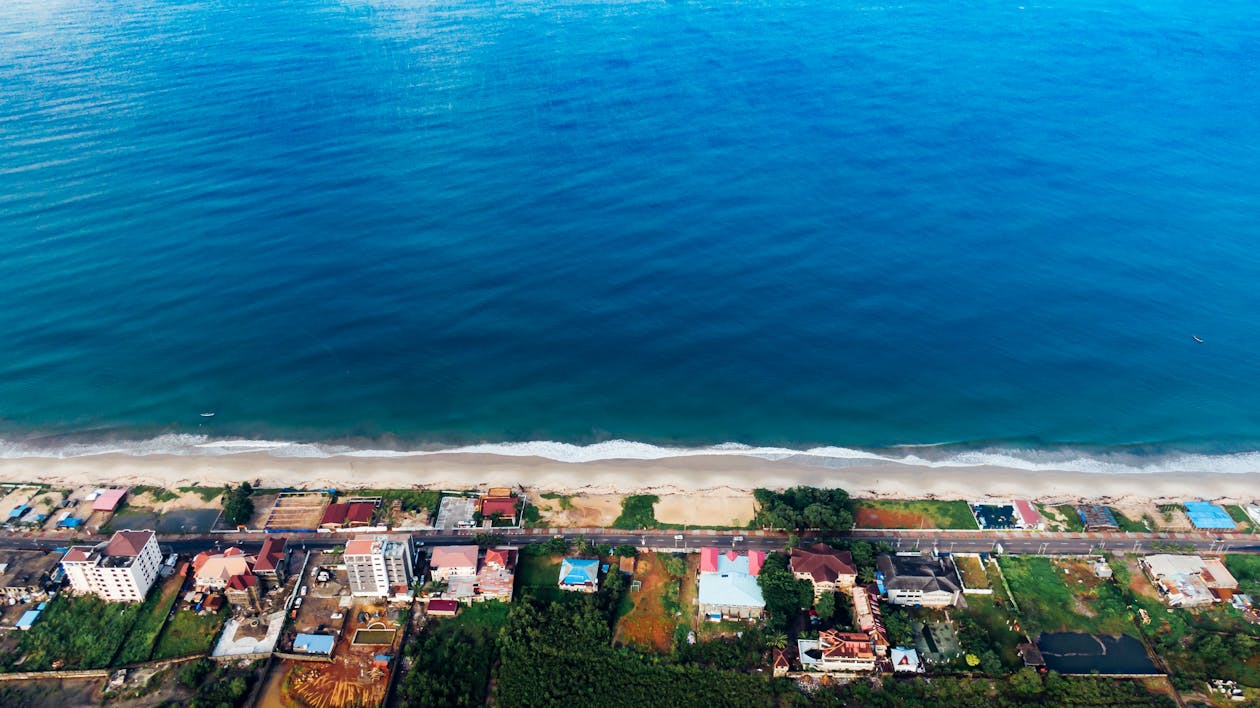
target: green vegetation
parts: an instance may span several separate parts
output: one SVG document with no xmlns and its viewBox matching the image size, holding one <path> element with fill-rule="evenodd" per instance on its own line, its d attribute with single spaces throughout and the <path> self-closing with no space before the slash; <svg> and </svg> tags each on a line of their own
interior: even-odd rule
<svg viewBox="0 0 1260 708">
<path fill-rule="evenodd" d="M 1084 531 L 1084 524 L 1076 510 L 1075 506 L 1069 504 L 1065 504 L 1054 507 L 1058 515 L 1062 517 L 1064 529 L 1071 532 L 1077 532 Z"/>
<path fill-rule="evenodd" d="M 183 665 L 179 670 L 177 676 L 180 683 L 196 692 L 194 696 L 186 705 L 190 708 L 219 708 L 238 705 L 249 693 L 257 669 L 262 662 L 255 662 L 247 668 L 240 668 L 234 663 L 220 666 L 208 659 L 202 659 Z"/>
<path fill-rule="evenodd" d="M 178 494 L 164 488 L 154 486 L 142 485 L 136 485 L 131 488 L 132 497 L 147 494 L 153 497 L 156 502 L 161 503 L 172 501 L 178 498 Z"/>
<path fill-rule="evenodd" d="M 389 489 L 385 490 L 370 490 L 362 495 L 381 496 L 383 508 L 389 508 L 395 500 L 400 501 L 402 509 L 407 512 L 416 513 L 427 510 L 431 517 L 435 517 L 440 503 L 441 496 L 440 492 L 433 490 L 399 489 Z"/>
<path fill-rule="evenodd" d="M 654 506 L 659 501 L 659 497 L 652 495 L 630 495 L 623 498 L 621 513 L 613 523 L 612 527 L 618 529 L 649 529 L 660 528 L 660 524 L 654 516 Z"/>
<path fill-rule="evenodd" d="M 180 493 L 197 493 L 204 501 L 209 502 L 221 496 L 224 492 L 223 488 L 198 486 L 182 486 L 177 488 Z"/>
<path fill-rule="evenodd" d="M 517 568 L 517 582 L 521 596 L 545 599 L 559 599 L 562 594 L 569 594 L 558 588 L 560 561 L 560 555 L 531 555 L 521 554 Z"/>
<path fill-rule="evenodd" d="M 229 615 L 225 607 L 218 612 L 202 614 L 189 610 L 178 611 L 168 623 L 159 638 L 152 655 L 153 660 L 187 656 L 209 652 Z"/>
<path fill-rule="evenodd" d="M 140 604 L 107 603 L 93 596 L 73 597 L 63 595 L 53 599 L 30 630 L 23 632 L 15 651 L 0 655 L 0 666 L 6 671 L 46 671 L 54 668 L 71 669 L 93 669 L 108 667 L 141 608 Z M 20 665 L 15 663 L 22 657 L 26 657 Z"/>
<path fill-rule="evenodd" d="M 1180 504 L 1161 504 L 1156 507 L 1161 514 L 1165 523 L 1171 523 L 1173 520 L 1174 513 L 1184 510 Z"/>
<path fill-rule="evenodd" d="M 1127 532 L 1148 532 L 1152 530 L 1145 521 L 1137 521 L 1130 519 L 1118 510 L 1114 508 L 1110 509 L 1117 522 L 1120 531 Z"/>
<path fill-rule="evenodd" d="M 153 650 L 155 642 L 178 595 L 181 584 L 178 580 L 164 583 L 153 589 L 141 605 L 135 621 L 128 633 L 114 664 L 119 665 L 133 664 L 148 661 Z"/>
<path fill-rule="evenodd" d="M 811 584 L 805 580 L 798 580 L 788 568 L 789 560 L 786 555 L 778 553 L 768 555 L 757 578 L 758 584 L 762 591 L 763 598 L 768 616 L 766 626 L 773 630 L 785 630 L 803 608 L 811 606 L 814 598 Z"/>
<path fill-rule="evenodd" d="M 400 705 L 433 706 L 480 706 L 486 704 L 491 670 L 497 656 L 496 636 L 510 606 L 497 602 L 485 602 L 467 608 L 455 619 L 430 621 L 421 632 L 407 643 L 402 653 L 415 663 L 397 684 L 397 693 Z M 499 617 L 496 622 L 486 621 L 491 613 Z M 492 611 L 483 610 L 482 605 L 496 605 Z"/>
<path fill-rule="evenodd" d="M 962 577 L 963 582 L 967 588 L 976 589 L 984 589 L 989 587 L 988 578 L 980 559 L 974 556 L 955 556 L 953 560 Z"/>
<path fill-rule="evenodd" d="M 974 530 L 978 527 L 969 505 L 964 501 L 906 500 L 864 500 L 854 501 L 854 513 L 859 525 L 865 527 L 875 522 L 874 528 L 929 528 Z M 900 518 L 908 521 L 891 525 L 879 522 L 881 517 L 891 520 Z"/>
<path fill-rule="evenodd" d="M 547 492 L 549 493 L 541 493 L 541 498 L 549 500 L 559 500 L 559 505 L 561 510 L 571 510 L 574 508 L 571 495 L 562 495 L 562 494 Z"/>
<path fill-rule="evenodd" d="M 1064 568 L 1047 558 L 1027 556 L 1016 557 L 1004 556 L 998 561 L 1019 606 L 1025 631 L 1034 636 L 1041 632 L 1070 631 L 1138 634 L 1127 606 L 1128 599 L 1117 583 L 1096 578 L 1085 563 L 1073 564 L 1065 574 Z"/>
<path fill-rule="evenodd" d="M 1224 559 L 1227 568 L 1239 583 L 1240 587 L 1240 592 L 1260 597 L 1260 555 L 1227 554 Z"/>
<path fill-rule="evenodd" d="M 1084 707 L 1138 706 L 1154 708 L 1171 708 L 1177 705 L 1172 699 L 1149 691 L 1138 681 L 1081 677 L 1067 677 L 1051 672 L 1043 677 L 1034 670 L 1026 668 L 1003 680 L 972 679 L 955 677 L 915 678 L 908 681 L 886 675 L 880 689 L 873 688 L 867 681 L 853 681 L 842 686 L 833 693 L 820 693 L 797 703 L 824 706 L 860 706 L 874 708 L 928 707 L 935 708 L 968 708 L 979 705 L 999 707 L 1020 706 L 1061 706 Z"/>
<path fill-rule="evenodd" d="M 1238 505 L 1224 505 L 1224 508 L 1235 523 L 1239 524 L 1240 530 L 1247 532 L 1254 532 L 1255 526 L 1248 515 L 1245 510 Z"/>
<path fill-rule="evenodd" d="M 252 498 L 253 490 L 249 482 L 243 482 L 240 486 L 233 488 L 229 485 L 225 485 L 223 492 L 224 519 L 230 526 L 242 526 L 248 524 L 254 514 L 254 504 Z"/>
<path fill-rule="evenodd" d="M 521 512 L 522 524 L 526 527 L 535 527 L 544 525 L 544 521 L 540 511 L 536 505 L 530 504 L 525 504 Z"/>
<path fill-rule="evenodd" d="M 850 530 L 854 524 L 848 493 L 842 489 L 825 489 L 809 487 L 793 487 L 781 493 L 766 489 L 756 489 L 754 494 L 758 507 L 753 522 L 756 526 L 781 530 L 796 530 L 815 529 L 841 531 Z"/>
</svg>

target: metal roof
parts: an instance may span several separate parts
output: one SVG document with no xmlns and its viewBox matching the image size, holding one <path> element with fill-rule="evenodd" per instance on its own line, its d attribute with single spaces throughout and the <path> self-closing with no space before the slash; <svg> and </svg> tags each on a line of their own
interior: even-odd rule
<svg viewBox="0 0 1260 708">
<path fill-rule="evenodd" d="M 309 634 L 299 633 L 294 640 L 293 649 L 299 652 L 330 655 L 332 653 L 335 642 L 335 637 L 328 635 Z"/>
<path fill-rule="evenodd" d="M 1204 501 L 1193 501 L 1185 503 L 1187 514 L 1193 526 L 1199 529 L 1223 529 L 1232 530 L 1236 529 L 1237 525 L 1224 508 Z"/>
</svg>

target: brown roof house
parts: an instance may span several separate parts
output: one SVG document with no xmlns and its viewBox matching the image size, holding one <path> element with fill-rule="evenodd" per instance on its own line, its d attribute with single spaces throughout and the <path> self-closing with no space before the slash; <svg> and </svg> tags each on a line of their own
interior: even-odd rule
<svg viewBox="0 0 1260 708">
<path fill-rule="evenodd" d="M 254 566 L 254 574 L 261 578 L 271 579 L 278 583 L 283 583 L 285 574 L 286 541 L 285 537 L 268 536 L 264 541 Z"/>
<path fill-rule="evenodd" d="M 837 550 L 825 544 L 820 543 L 804 548 L 794 548 L 791 553 L 790 568 L 796 578 L 811 581 L 816 598 L 828 592 L 845 591 L 856 585 L 857 570 L 850 552 Z"/>
</svg>

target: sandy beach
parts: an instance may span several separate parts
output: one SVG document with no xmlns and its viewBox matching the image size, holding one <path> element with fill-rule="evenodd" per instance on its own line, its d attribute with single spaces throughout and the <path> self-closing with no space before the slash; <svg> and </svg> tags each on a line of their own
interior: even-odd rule
<svg viewBox="0 0 1260 708">
<path fill-rule="evenodd" d="M 572 463 L 541 458 L 469 453 L 397 457 L 283 457 L 249 451 L 241 454 L 196 456 L 108 454 L 68 458 L 0 458 L 0 482 L 41 482 L 70 487 L 86 484 L 145 484 L 165 487 L 250 482 L 262 487 L 350 488 L 402 488 L 421 486 L 448 489 L 465 489 L 497 485 L 521 485 L 533 491 L 590 494 L 652 493 L 739 497 L 758 487 L 781 488 L 799 484 L 843 487 L 856 497 L 885 498 L 988 499 L 1026 498 L 1041 501 L 1095 500 L 1109 503 L 1125 499 L 1164 500 L 1205 499 L 1238 503 L 1260 498 L 1260 473 L 1174 473 L 1111 474 L 1020 470 L 991 467 L 930 468 L 890 463 L 828 468 L 797 459 L 774 460 L 728 455 L 694 455 L 655 460 L 606 460 Z"/>
</svg>

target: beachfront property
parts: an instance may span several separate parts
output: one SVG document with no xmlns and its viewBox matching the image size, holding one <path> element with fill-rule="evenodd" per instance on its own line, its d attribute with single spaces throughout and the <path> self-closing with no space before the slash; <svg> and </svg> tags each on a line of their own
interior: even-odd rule
<svg viewBox="0 0 1260 708">
<path fill-rule="evenodd" d="M 1184 504 L 1187 516 L 1194 528 L 1202 530 L 1227 530 L 1232 531 L 1237 530 L 1237 524 L 1223 507 L 1204 501 L 1191 501 Z"/>
<path fill-rule="evenodd" d="M 281 492 L 276 498 L 263 523 L 263 530 L 269 533 L 315 531 L 324 517 L 325 512 L 331 498 L 324 492 Z"/>
<path fill-rule="evenodd" d="M 961 587 L 953 580 L 955 573 L 950 559 L 919 555 L 892 555 L 884 554 L 877 557 L 877 585 L 890 604 L 911 606 L 946 607 L 956 604 L 961 594 Z"/>
<path fill-rule="evenodd" d="M 479 546 L 474 545 L 462 545 L 458 546 L 437 546 L 433 548 L 429 559 L 430 579 L 434 581 L 447 581 L 453 577 L 462 577 L 471 578 L 476 576 L 478 567 Z"/>
<path fill-rule="evenodd" d="M 802 665 L 807 670 L 827 672 L 865 672 L 874 671 L 877 665 L 875 649 L 868 634 L 853 632 L 842 632 L 834 629 L 820 632 L 818 640 L 799 639 L 797 643 Z"/>
<path fill-rule="evenodd" d="M 1027 500 L 1015 500 L 1014 505 L 1015 511 L 1019 521 L 1020 528 L 1035 530 L 1040 530 L 1045 528 L 1045 521 L 1043 516 L 1035 507 L 1032 503 Z"/>
<path fill-rule="evenodd" d="M 278 584 L 283 583 L 286 575 L 285 568 L 287 557 L 287 538 L 275 536 L 268 536 L 264 541 L 254 565 L 254 574 L 260 578 L 268 579 Z"/>
<path fill-rule="evenodd" d="M 592 593 L 598 591 L 599 579 L 599 563 L 598 559 L 564 558 L 561 562 L 558 583 L 560 589 L 577 592 Z"/>
<path fill-rule="evenodd" d="M 375 502 L 371 500 L 359 500 L 334 503 L 330 503 L 325 509 L 319 525 L 321 529 L 337 530 L 343 528 L 349 528 L 362 527 L 371 525 L 374 513 L 380 502 L 378 498 Z"/>
<path fill-rule="evenodd" d="M 41 601 L 47 599 L 48 593 L 59 584 L 52 579 L 58 575 L 59 556 L 53 553 L 34 551 L 15 551 L 0 551 L 0 598 L 17 601 Z"/>
<path fill-rule="evenodd" d="M 971 508 L 979 529 L 984 530 L 1001 530 L 1018 528 L 1021 522 L 1016 513 L 1014 505 L 1000 505 L 973 503 Z"/>
<path fill-rule="evenodd" d="M 699 614 L 710 621 L 719 621 L 723 619 L 757 619 L 764 613 L 765 603 L 757 578 L 766 556 L 765 552 L 753 551 L 742 553 L 707 547 L 701 549 L 698 598 Z"/>
<path fill-rule="evenodd" d="M 791 549 L 790 568 L 796 579 L 809 581 L 813 587 L 815 599 L 828 592 L 845 591 L 856 584 L 857 570 L 850 552 L 837 550 L 823 543 L 818 543 L 808 547 Z"/>
<path fill-rule="evenodd" d="M 509 603 L 513 596 L 517 551 L 512 549 L 487 549 L 478 569 L 473 575 L 464 574 L 452 575 L 447 578 L 447 588 L 442 594 L 443 598 L 468 603 L 494 599 Z"/>
<path fill-rule="evenodd" d="M 87 500 L 92 501 L 92 512 L 112 513 L 116 512 L 126 495 L 128 489 L 122 488 L 107 488 L 97 490 L 88 495 Z"/>
<path fill-rule="evenodd" d="M 1158 589 L 1165 602 L 1172 607 L 1203 607 L 1222 600 L 1230 600 L 1238 588 L 1238 582 L 1219 559 L 1213 558 L 1206 559 L 1192 555 L 1155 554 L 1140 559 L 1139 564 Z"/>
<path fill-rule="evenodd" d="M 493 488 L 478 500 L 478 512 L 481 517 L 483 525 L 489 526 L 500 525 L 505 521 L 512 526 L 518 524 L 519 499 L 512 495 L 510 488 Z"/>
<path fill-rule="evenodd" d="M 1100 505 L 1086 504 L 1077 507 L 1076 511 L 1086 531 L 1115 531 L 1119 529 L 1119 525 L 1113 513 L 1108 507 Z"/>
<path fill-rule="evenodd" d="M 357 537 L 347 543 L 343 557 L 346 567 L 352 596 L 402 599 L 411 600 L 410 588 L 415 578 L 416 551 L 410 535 L 398 536 L 375 535 Z"/>
<path fill-rule="evenodd" d="M 238 548 L 230 548 L 220 554 L 199 553 L 193 560 L 194 588 L 197 592 L 223 592 L 228 602 L 235 606 L 260 610 L 258 580 L 254 573 L 255 557 L 246 555 Z"/>
<path fill-rule="evenodd" d="M 115 533 L 109 541 L 92 546 L 75 546 L 70 548 L 61 560 L 61 566 L 74 592 L 81 594 L 94 594 L 107 601 L 138 602 L 144 599 L 157 576 L 162 557 L 153 530 L 123 530 Z"/>
</svg>

